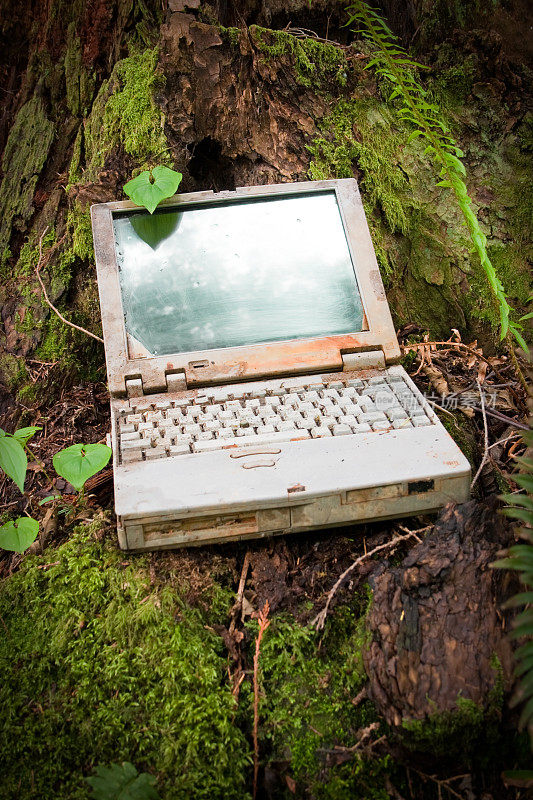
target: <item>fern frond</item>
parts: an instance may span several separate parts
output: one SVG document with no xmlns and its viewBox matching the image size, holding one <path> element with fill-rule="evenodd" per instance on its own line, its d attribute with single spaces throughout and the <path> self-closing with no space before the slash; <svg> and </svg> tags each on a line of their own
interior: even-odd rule
<svg viewBox="0 0 533 800">
<path fill-rule="evenodd" d="M 452 137 L 449 128 L 443 120 L 438 107 L 430 98 L 415 76 L 416 71 L 424 67 L 410 57 L 376 9 L 363 0 L 357 0 L 346 9 L 349 16 L 347 25 L 358 24 L 357 31 L 375 47 L 372 57 L 365 68 L 371 68 L 394 86 L 390 99 L 402 101 L 398 113 L 401 119 L 416 127 L 409 140 L 420 136 L 428 142 L 425 152 L 430 154 L 440 170 L 441 181 L 436 185 L 450 189 L 454 193 L 476 252 L 487 277 L 494 306 L 500 318 L 501 339 L 512 336 L 523 350 L 528 353 L 528 347 L 520 331 L 521 325 L 510 321 L 511 308 L 508 302 L 505 290 L 495 271 L 487 252 L 487 240 L 473 211 L 466 184 L 462 179 L 467 173 L 461 159 L 464 154 Z"/>
</svg>

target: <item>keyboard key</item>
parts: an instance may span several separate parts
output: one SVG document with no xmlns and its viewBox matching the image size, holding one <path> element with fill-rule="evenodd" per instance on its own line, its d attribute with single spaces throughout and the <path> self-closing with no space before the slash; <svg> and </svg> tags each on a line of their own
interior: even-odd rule
<svg viewBox="0 0 533 800">
<path fill-rule="evenodd" d="M 172 456 L 187 454 L 191 453 L 189 444 L 181 443 L 182 444 L 171 445 L 169 448 L 169 455 Z"/>
<path fill-rule="evenodd" d="M 352 432 L 350 426 L 342 424 L 337 424 L 333 426 L 332 432 L 334 436 L 351 434 Z"/>
<path fill-rule="evenodd" d="M 393 421 L 392 425 L 394 429 L 400 429 L 413 427 L 411 421 L 407 418 L 405 419 L 397 419 Z"/>
<path fill-rule="evenodd" d="M 122 442 L 131 441 L 137 441 L 141 439 L 141 434 L 138 432 L 132 431 L 134 432 L 122 432 L 121 435 L 121 440 Z"/>
<path fill-rule="evenodd" d="M 295 439 L 307 439 L 311 437 L 307 430 L 295 430 L 293 431 L 283 431 L 271 433 L 267 433 L 260 435 L 240 437 L 238 441 L 239 447 L 243 445 L 254 445 L 269 444 L 281 442 L 286 442 Z"/>
<path fill-rule="evenodd" d="M 372 430 L 376 431 L 380 431 L 387 430 L 391 429 L 391 422 L 387 420 L 383 421 L 377 421 L 373 423 L 372 424 Z"/>
<path fill-rule="evenodd" d="M 396 407 L 389 409 L 385 412 L 389 420 L 394 421 L 394 420 L 405 419 L 408 417 L 407 412 L 403 408 L 399 407 Z"/>
<path fill-rule="evenodd" d="M 121 456 L 124 464 L 142 460 L 145 453 L 149 459 L 226 448 L 243 444 L 265 444 L 294 439 L 320 438 L 358 433 L 385 433 L 389 430 L 428 426 L 435 423 L 418 391 L 411 388 L 402 376 L 386 373 L 366 379 L 339 375 L 329 381 L 318 378 L 298 377 L 269 382 L 202 389 L 193 397 L 171 396 L 167 399 L 156 401 L 149 397 L 138 398 L 117 412 Z"/>
<path fill-rule="evenodd" d="M 331 437 L 333 432 L 327 427 L 323 426 L 319 426 L 311 429 L 311 434 L 312 438 L 318 438 Z"/>
</svg>

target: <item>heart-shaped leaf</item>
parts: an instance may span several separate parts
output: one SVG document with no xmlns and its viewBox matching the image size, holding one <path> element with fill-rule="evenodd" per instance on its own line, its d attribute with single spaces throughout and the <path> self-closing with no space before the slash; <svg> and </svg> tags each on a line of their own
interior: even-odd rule
<svg viewBox="0 0 533 800">
<path fill-rule="evenodd" d="M 111 448 L 101 443 L 93 444 L 75 444 L 57 453 L 52 460 L 56 472 L 79 491 L 88 479 L 105 467 L 112 454 Z"/>
<path fill-rule="evenodd" d="M 20 442 L 16 440 L 13 436 L 4 435 L 0 437 L 0 467 L 16 484 L 22 493 L 24 490 L 24 484 L 27 467 L 27 456 Z"/>
<path fill-rule="evenodd" d="M 137 770 L 129 761 L 122 764 L 112 764 L 108 767 L 99 766 L 95 768 L 95 776 L 86 779 L 92 789 L 92 800 L 159 800 L 159 795 L 154 786 L 157 780 L 148 773 L 138 774 Z"/>
<path fill-rule="evenodd" d="M 31 438 L 34 434 L 42 429 L 41 427 L 33 426 L 17 429 L 12 436 L 23 445 Z"/>
<path fill-rule="evenodd" d="M 21 517 L 14 521 L 9 521 L 0 528 L 0 547 L 5 550 L 23 553 L 35 540 L 38 534 L 39 528 L 39 522 L 29 517 Z"/>
<path fill-rule="evenodd" d="M 125 184 L 124 191 L 135 204 L 146 207 L 151 215 L 157 206 L 161 201 L 174 195 L 182 179 L 182 174 L 164 166 L 156 166 L 151 172 L 148 170 L 142 172 L 136 177 Z"/>
</svg>

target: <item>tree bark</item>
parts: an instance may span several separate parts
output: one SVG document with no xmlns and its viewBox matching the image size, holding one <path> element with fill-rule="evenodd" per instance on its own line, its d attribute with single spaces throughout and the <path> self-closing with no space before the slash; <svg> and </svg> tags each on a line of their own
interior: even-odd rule
<svg viewBox="0 0 533 800">
<path fill-rule="evenodd" d="M 506 621 L 500 609 L 510 590 L 510 576 L 489 568 L 498 551 L 509 544 L 510 531 L 502 516 L 497 514 L 495 497 L 483 503 L 472 501 L 460 506 L 448 505 L 430 534 L 410 551 L 399 567 L 383 566 L 375 578 L 372 608 L 368 620 L 372 641 L 364 657 L 372 698 L 388 723 L 399 728 L 405 723 L 428 718 L 448 712 L 456 712 L 462 701 L 470 701 L 485 711 L 499 689 L 509 688 L 512 678 L 512 655 Z"/>
<path fill-rule="evenodd" d="M 458 326 L 465 336 L 482 335 L 494 341 L 485 279 L 472 257 L 460 215 L 446 191 L 435 187 L 436 171 L 417 143 L 406 144 L 409 133 L 367 69 L 368 45 L 352 42 L 342 2 L 304 0 L 202 4 L 195 0 L 170 0 L 161 7 L 156 0 L 53 0 L 46 6 L 1 0 L 4 23 L 0 84 L 5 102 L 0 120 L 1 172 L 0 258 L 5 287 L 0 294 L 3 334 L 0 338 L 0 373 L 5 389 L 30 399 L 38 393 L 27 358 L 68 367 L 76 377 L 103 376 L 103 349 L 58 322 L 44 302 L 35 277 L 39 240 L 45 228 L 43 276 L 51 299 L 67 318 L 98 334 L 100 325 L 88 213 L 90 203 L 122 198 L 122 186 L 136 169 L 166 162 L 184 173 L 181 191 L 231 189 L 235 186 L 353 175 L 359 179 L 388 296 L 398 326 L 411 322 L 439 337 Z M 448 100 L 461 92 L 452 114 L 470 166 L 469 186 L 512 300 L 519 305 L 526 298 L 529 244 L 524 205 L 527 105 L 524 101 L 525 68 L 504 56 L 501 38 L 486 40 L 463 31 L 457 38 L 471 62 L 467 71 L 451 57 L 452 41 L 436 51 L 427 46 L 426 59 L 435 65 L 428 77 Z M 386 4 L 399 29 L 413 35 L 427 4 Z"/>
</svg>

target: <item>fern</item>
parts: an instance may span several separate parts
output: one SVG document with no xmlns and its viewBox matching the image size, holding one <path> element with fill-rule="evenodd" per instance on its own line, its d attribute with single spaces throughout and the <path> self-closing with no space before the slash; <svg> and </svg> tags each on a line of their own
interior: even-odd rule
<svg viewBox="0 0 533 800">
<path fill-rule="evenodd" d="M 502 499 L 511 504 L 502 512 L 508 516 L 522 521 L 527 526 L 521 529 L 521 535 L 526 543 L 513 546 L 509 550 L 507 558 L 496 562 L 491 566 L 517 571 L 526 590 L 516 595 L 507 603 L 508 607 L 524 608 L 517 616 L 514 623 L 513 638 L 524 639 L 524 643 L 514 652 L 517 663 L 515 674 L 519 679 L 518 688 L 512 704 L 524 703 L 520 721 L 522 725 L 528 726 L 533 740 L 533 451 L 533 425 L 531 430 L 524 434 L 524 440 L 530 450 L 521 461 L 522 472 L 514 478 L 524 493 L 503 495 Z"/>
<path fill-rule="evenodd" d="M 402 119 L 416 127 L 408 141 L 418 137 L 426 140 L 425 152 L 430 154 L 438 167 L 440 180 L 437 185 L 450 189 L 454 194 L 469 232 L 473 247 L 478 256 L 489 283 L 494 305 L 500 319 L 500 334 L 511 344 L 510 333 L 526 354 L 529 348 L 521 332 L 522 328 L 520 321 L 516 322 L 510 318 L 511 309 L 503 286 L 487 253 L 487 239 L 481 229 L 476 215 L 473 210 L 465 181 L 466 171 L 461 159 L 465 155 L 453 139 L 449 128 L 441 118 L 438 106 L 434 103 L 415 77 L 415 71 L 424 66 L 412 60 L 399 43 L 397 38 L 375 10 L 362 0 L 358 0 L 346 9 L 350 16 L 347 25 L 357 22 L 360 28 L 357 32 L 361 34 L 374 45 L 375 51 L 366 68 L 374 68 L 379 75 L 391 83 L 393 87 L 390 100 L 399 99 L 401 103 L 399 113 Z"/>
</svg>

